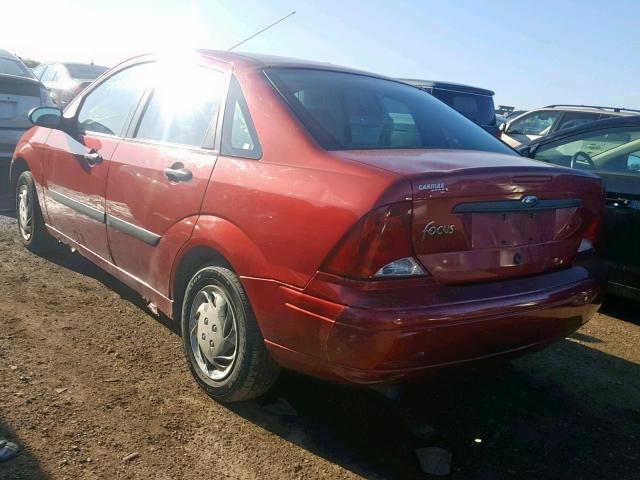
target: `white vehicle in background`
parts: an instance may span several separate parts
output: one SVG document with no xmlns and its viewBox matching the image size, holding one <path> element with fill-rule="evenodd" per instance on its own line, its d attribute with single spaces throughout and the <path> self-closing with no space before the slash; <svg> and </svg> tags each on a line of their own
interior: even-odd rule
<svg viewBox="0 0 640 480">
<path fill-rule="evenodd" d="M 9 167 L 15 146 L 25 131 L 32 127 L 27 115 L 31 109 L 40 106 L 52 105 L 49 93 L 28 67 L 16 56 L 0 48 L 0 210 L 8 207 L 7 200 L 9 185 Z"/>
<path fill-rule="evenodd" d="M 529 111 L 498 126 L 502 133 L 501 140 L 514 148 L 538 139 L 549 134 L 584 125 L 595 121 L 613 117 L 629 115 L 638 115 L 640 111 L 623 108 L 581 105 L 550 105 L 545 107 Z"/>
</svg>

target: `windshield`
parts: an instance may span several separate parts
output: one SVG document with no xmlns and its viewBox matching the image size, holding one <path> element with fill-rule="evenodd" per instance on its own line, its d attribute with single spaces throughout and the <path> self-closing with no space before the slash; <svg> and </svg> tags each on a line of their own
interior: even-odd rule
<svg viewBox="0 0 640 480">
<path fill-rule="evenodd" d="M 95 65 L 77 64 L 65 64 L 70 76 L 74 79 L 92 80 L 96 78 L 108 69 L 107 67 L 99 66 Z"/>
<path fill-rule="evenodd" d="M 453 149 L 476 150 L 512 154 L 512 150 L 477 125 L 422 90 L 402 83 L 358 74 L 311 69 L 287 68 L 272 68 L 264 71 L 303 124 L 320 145 L 327 150 L 382 149 Z"/>
<path fill-rule="evenodd" d="M 16 76 L 26 77 L 30 78 L 34 78 L 34 77 L 30 70 L 23 64 L 19 61 L 11 58 L 4 57 L 0 57 L 0 74 L 6 74 Z"/>
<path fill-rule="evenodd" d="M 487 126 L 496 124 L 493 97 L 484 95 L 434 88 L 432 94 L 436 97 L 462 114 L 466 117 L 478 124 Z"/>
</svg>

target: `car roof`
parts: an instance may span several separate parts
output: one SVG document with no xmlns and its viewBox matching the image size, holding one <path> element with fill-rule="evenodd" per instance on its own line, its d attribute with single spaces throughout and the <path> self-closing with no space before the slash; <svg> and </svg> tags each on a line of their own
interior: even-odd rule
<svg viewBox="0 0 640 480">
<path fill-rule="evenodd" d="M 595 121 L 581 126 L 559 131 L 532 141 L 524 145 L 528 147 L 542 143 L 548 143 L 564 137 L 572 136 L 592 131 L 610 128 L 623 127 L 640 127 L 640 115 L 627 115 Z"/>
<path fill-rule="evenodd" d="M 398 80 L 417 87 L 422 87 L 435 88 L 475 94 L 489 96 L 494 96 L 494 92 L 488 89 L 452 82 L 451 82 L 417 79 L 413 79 L 399 78 Z"/>
<path fill-rule="evenodd" d="M 296 68 L 317 69 L 365 75 L 384 79 L 398 81 L 392 78 L 370 72 L 337 65 L 326 62 L 320 62 L 302 59 L 270 55 L 245 52 L 233 52 L 203 49 L 199 49 L 195 51 L 204 56 L 223 61 L 230 64 L 239 69 L 245 68 L 250 69 L 262 69 L 274 67 L 283 68 Z"/>
<path fill-rule="evenodd" d="M 14 60 L 18 58 L 13 54 L 3 49 L 0 49 L 0 57 L 14 59 Z"/>
<path fill-rule="evenodd" d="M 59 62 L 66 67 L 86 66 L 90 67 L 103 68 L 108 68 L 108 67 L 91 63 L 89 64 L 85 63 L 73 62 Z"/>
<path fill-rule="evenodd" d="M 575 111 L 579 112 L 602 113 L 612 115 L 636 115 L 640 114 L 640 110 L 629 109 L 621 107 L 591 106 L 589 105 L 550 105 L 530 111 L 542 111 L 546 110 L 559 111 Z"/>
</svg>

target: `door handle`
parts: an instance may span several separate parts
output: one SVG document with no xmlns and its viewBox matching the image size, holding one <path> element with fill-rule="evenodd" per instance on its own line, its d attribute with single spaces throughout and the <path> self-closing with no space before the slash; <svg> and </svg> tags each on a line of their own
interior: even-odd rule
<svg viewBox="0 0 640 480">
<path fill-rule="evenodd" d="M 606 200 L 606 206 L 610 208 L 626 208 L 630 206 L 631 201 L 628 199 L 617 197 L 619 198 L 607 197 Z"/>
<path fill-rule="evenodd" d="M 184 182 L 192 180 L 192 172 L 188 169 L 185 168 L 180 162 L 174 164 L 170 167 L 165 168 L 164 171 L 165 176 L 171 181 L 176 182 Z"/>
<path fill-rule="evenodd" d="M 84 154 L 84 158 L 88 164 L 88 165 L 92 167 L 101 163 L 102 163 L 103 159 L 102 157 L 96 150 L 92 149 L 88 153 Z"/>
</svg>

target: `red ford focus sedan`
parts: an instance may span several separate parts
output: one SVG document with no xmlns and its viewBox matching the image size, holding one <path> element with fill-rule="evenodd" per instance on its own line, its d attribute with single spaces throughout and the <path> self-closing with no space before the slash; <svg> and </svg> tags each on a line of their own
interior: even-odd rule
<svg viewBox="0 0 640 480">
<path fill-rule="evenodd" d="M 416 378 L 441 367 L 522 354 L 563 338 L 589 320 L 599 306 L 602 275 L 593 250 L 603 209 L 602 181 L 590 174 L 523 159 L 485 131 L 427 93 L 385 77 L 324 64 L 264 56 L 200 51 L 179 57 L 143 56 L 126 61 L 102 75 L 64 110 L 41 106 L 30 113 L 34 126 L 20 141 L 12 160 L 11 179 L 15 191 L 20 239 L 29 249 L 43 250 L 55 239 L 70 246 L 144 296 L 158 310 L 180 323 L 187 362 L 196 380 L 212 396 L 221 401 L 242 401 L 267 391 L 282 366 L 329 379 L 358 383 L 390 383 Z"/>
</svg>

